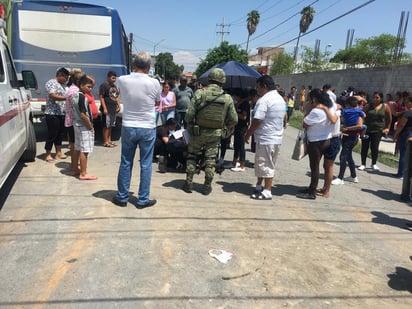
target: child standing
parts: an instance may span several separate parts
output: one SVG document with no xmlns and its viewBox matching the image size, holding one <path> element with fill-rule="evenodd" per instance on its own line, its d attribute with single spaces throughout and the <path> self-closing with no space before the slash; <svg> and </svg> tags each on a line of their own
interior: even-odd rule
<svg viewBox="0 0 412 309">
<path fill-rule="evenodd" d="M 369 137 L 365 133 L 367 128 L 365 124 L 358 128 L 359 117 L 364 118 L 366 116 L 361 107 L 362 102 L 360 97 L 355 96 L 354 99 L 346 100 L 345 104 L 345 108 L 343 111 L 341 116 L 344 120 L 344 126 L 342 130 L 344 135 L 347 134 L 351 135 L 355 134 L 361 137 L 359 139 L 366 139 Z"/>
<path fill-rule="evenodd" d="M 75 143 L 75 150 L 80 151 L 80 171 L 79 180 L 96 180 L 98 177 L 87 174 L 87 166 L 88 154 L 93 151 L 94 141 L 94 135 L 93 120 L 88 101 L 84 94 L 92 92 L 93 82 L 89 77 L 85 76 L 79 80 L 79 92 L 73 95 L 73 114 L 75 119 L 74 123 Z"/>
<path fill-rule="evenodd" d="M 107 80 L 100 85 L 99 92 L 99 96 L 101 104 L 100 108 L 102 113 L 103 128 L 103 132 L 104 147 L 112 148 L 116 146 L 111 140 L 111 133 L 112 127 L 115 127 L 116 123 L 116 113 L 120 111 L 120 107 L 119 92 L 117 86 L 115 85 L 117 74 L 113 71 L 109 71 L 107 75 Z"/>
<path fill-rule="evenodd" d="M 364 113 L 359 107 L 360 102 L 358 98 L 354 96 L 349 96 L 346 100 L 345 104 L 346 108 L 342 114 L 344 125 L 342 129 L 343 134 L 341 143 L 340 164 L 340 169 L 338 177 L 332 181 L 332 185 L 340 185 L 344 184 L 344 175 L 348 163 L 351 175 L 351 177 L 347 179 L 357 184 L 358 182 L 355 164 L 353 159 L 352 152 L 353 149 L 358 142 L 359 134 L 362 138 L 367 138 L 367 136 L 363 134 L 366 132 L 366 127 L 363 123 Z"/>
</svg>

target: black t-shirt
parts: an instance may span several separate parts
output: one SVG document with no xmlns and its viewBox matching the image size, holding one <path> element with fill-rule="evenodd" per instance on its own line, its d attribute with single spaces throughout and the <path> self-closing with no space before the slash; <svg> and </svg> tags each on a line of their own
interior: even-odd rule
<svg viewBox="0 0 412 309">
<path fill-rule="evenodd" d="M 84 114 L 88 115 L 90 122 L 93 123 L 92 113 L 91 115 L 89 104 L 86 97 L 85 96 L 82 92 L 79 92 L 79 98 L 78 105 L 80 113 L 84 113 Z"/>
<path fill-rule="evenodd" d="M 247 114 L 247 116 L 245 120 L 240 118 L 239 116 L 238 121 L 236 128 L 241 128 L 246 127 L 249 125 L 250 119 L 250 113 L 251 109 L 248 100 L 245 100 L 238 104 L 236 109 L 238 114 L 243 114 L 245 111 Z"/>
<path fill-rule="evenodd" d="M 156 129 L 156 137 L 160 139 L 161 141 L 163 137 L 168 137 L 169 135 L 169 131 L 167 127 L 168 126 L 160 125 L 162 126 L 157 126 Z"/>
<path fill-rule="evenodd" d="M 402 117 L 407 119 L 407 122 L 404 127 L 401 133 L 401 134 L 408 133 L 408 134 L 412 133 L 412 110 L 406 110 L 402 115 Z"/>
<path fill-rule="evenodd" d="M 100 95 L 103 96 L 104 100 L 106 104 L 106 108 L 107 108 L 109 112 L 115 112 L 117 108 L 117 98 L 119 97 L 119 93 L 118 89 L 115 84 L 111 84 L 106 81 L 100 85 L 99 92 Z M 100 109 L 102 110 L 102 106 Z"/>
</svg>

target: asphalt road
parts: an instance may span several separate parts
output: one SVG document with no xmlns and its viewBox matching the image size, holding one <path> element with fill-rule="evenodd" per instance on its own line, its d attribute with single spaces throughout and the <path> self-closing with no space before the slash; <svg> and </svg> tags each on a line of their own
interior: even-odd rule
<svg viewBox="0 0 412 309">
<path fill-rule="evenodd" d="M 412 230 L 406 229 L 406 223 L 412 223 L 412 207 L 399 199 L 402 181 L 389 176 L 396 170 L 382 165 L 380 173 L 368 170 L 358 173 L 359 182 L 332 187 L 331 197 L 312 200 L 297 199 L 294 194 L 309 183 L 308 160 L 294 161 L 290 159 L 297 129 L 287 128 L 270 201 L 255 201 L 248 198 L 256 181 L 250 164 L 245 172 L 236 173 L 229 170 L 215 177 L 212 194 L 205 197 L 198 192 L 203 181 L 203 175 L 195 176 L 195 193 L 187 194 L 180 190 L 185 174 L 175 172 L 161 174 L 153 171 L 151 196 L 159 201 L 156 206 L 139 211 L 131 203 L 125 208 L 116 207 L 109 201 L 116 191 L 116 180 L 121 148 L 102 148 L 100 136 L 89 160 L 89 172 L 100 177 L 95 181 L 81 181 L 68 174 L 69 159 L 50 164 L 42 160 L 44 142 L 38 142 L 39 157 L 35 162 L 18 166 L 6 190 L 1 191 L 2 201 L 0 215 L 0 308 L 412 308 Z M 210 249 L 223 249 L 233 253 L 233 258 L 224 264 L 208 255 Z M 136 159 L 132 184 L 133 196 L 131 202 L 136 201 L 139 167 Z M 36 123 L 36 129 L 41 141 L 44 127 Z M 231 161 L 233 152 L 229 150 L 226 155 L 227 162 Z M 247 158 L 252 161 L 254 155 L 248 151 Z M 354 158 L 359 164 L 359 155 Z"/>
</svg>

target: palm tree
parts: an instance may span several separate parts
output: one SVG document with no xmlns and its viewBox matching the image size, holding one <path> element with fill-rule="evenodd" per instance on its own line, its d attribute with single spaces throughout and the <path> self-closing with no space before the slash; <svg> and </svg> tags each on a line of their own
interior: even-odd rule
<svg viewBox="0 0 412 309">
<path fill-rule="evenodd" d="M 299 34 L 294 53 L 294 60 L 296 63 L 297 58 L 299 41 L 302 33 L 306 33 L 309 27 L 312 22 L 314 17 L 315 11 L 311 6 L 307 6 L 305 7 L 304 7 L 300 13 L 301 13 L 301 17 L 299 30 Z"/>
<path fill-rule="evenodd" d="M 250 36 L 254 34 L 259 23 L 260 19 L 260 15 L 258 11 L 256 10 L 252 10 L 249 14 L 248 12 L 247 22 L 248 38 L 247 40 L 246 51 L 248 51 L 248 48 Z"/>
</svg>

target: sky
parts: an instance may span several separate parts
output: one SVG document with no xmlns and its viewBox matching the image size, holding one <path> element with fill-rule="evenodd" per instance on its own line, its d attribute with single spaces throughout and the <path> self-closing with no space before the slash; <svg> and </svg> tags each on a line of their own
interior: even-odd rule
<svg viewBox="0 0 412 309">
<path fill-rule="evenodd" d="M 353 43 L 357 39 L 365 39 L 385 33 L 397 36 L 401 13 L 411 11 L 412 0 L 218 0 L 199 1 L 187 0 L 166 1 L 162 0 L 153 1 L 131 0 L 79 0 L 92 4 L 97 4 L 117 9 L 123 22 L 127 34 L 134 33 L 133 52 L 146 51 L 156 55 L 162 52 L 172 53 L 174 62 L 184 66 L 184 71 L 195 71 L 201 59 L 206 57 L 208 51 L 220 45 L 222 38 L 230 43 L 245 49 L 248 35 L 247 26 L 247 14 L 256 9 L 260 15 L 260 20 L 255 33 L 251 36 L 249 44 L 249 55 L 257 54 L 257 47 L 283 47 L 286 53 L 293 53 L 299 31 L 300 11 L 306 6 L 311 5 L 315 11 L 314 19 L 305 35 L 301 37 L 299 45 L 314 48 L 316 40 L 320 40 L 320 52 L 330 51 L 332 55 L 341 49 L 345 49 L 348 31 L 353 28 Z M 403 52 L 412 53 L 412 16 L 410 16 L 406 35 L 407 45 Z"/>
</svg>

